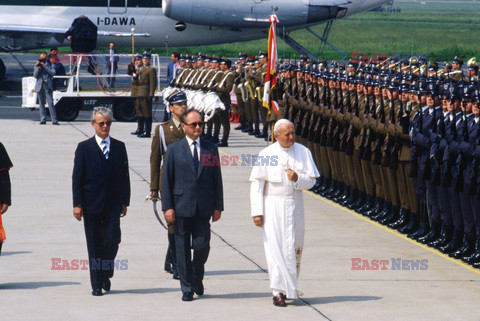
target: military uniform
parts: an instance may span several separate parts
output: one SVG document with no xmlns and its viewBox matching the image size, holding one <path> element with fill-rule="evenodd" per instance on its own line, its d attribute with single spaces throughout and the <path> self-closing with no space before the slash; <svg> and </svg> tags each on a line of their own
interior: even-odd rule
<svg viewBox="0 0 480 321">
<path fill-rule="evenodd" d="M 150 189 L 156 196 L 161 188 L 161 181 L 163 166 L 163 161 L 168 145 L 185 137 L 185 134 L 180 124 L 180 122 L 173 118 L 168 121 L 160 124 L 156 126 L 151 146 L 150 163 L 150 174 L 151 178 Z M 169 244 L 165 262 L 165 270 L 174 273 L 174 278 L 178 278 L 178 273 L 176 267 L 176 261 L 174 235 L 174 225 L 171 221 L 167 223 Z M 167 99 L 171 104 L 186 101 L 186 95 L 182 92 L 173 92 Z"/>
</svg>

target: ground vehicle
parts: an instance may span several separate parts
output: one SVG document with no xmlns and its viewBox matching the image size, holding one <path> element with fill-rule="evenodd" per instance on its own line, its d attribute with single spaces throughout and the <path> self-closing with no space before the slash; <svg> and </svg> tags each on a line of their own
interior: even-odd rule
<svg viewBox="0 0 480 321">
<path fill-rule="evenodd" d="M 81 110 L 89 110 L 99 106 L 107 107 L 112 109 L 115 119 L 121 121 L 135 121 L 137 117 L 135 112 L 133 100 L 130 96 L 131 78 L 126 72 L 127 65 L 131 62 L 131 55 L 117 54 L 120 59 L 117 72 L 115 76 L 116 80 L 115 88 L 109 88 L 108 81 L 111 71 L 104 68 L 104 61 L 107 54 L 66 54 L 59 57 L 61 62 L 65 64 L 67 72 L 67 76 L 55 76 L 54 79 L 59 80 L 63 79 L 67 82 L 65 87 L 61 87 L 53 92 L 53 101 L 55 105 L 58 119 L 65 121 L 74 121 Z M 37 95 L 34 91 L 35 83 L 35 77 L 23 77 L 22 82 L 22 108 L 39 109 Z M 152 55 L 151 63 L 153 67 L 157 69 L 157 78 L 158 84 L 155 96 L 161 98 L 160 87 L 161 76 L 159 55 Z"/>
</svg>

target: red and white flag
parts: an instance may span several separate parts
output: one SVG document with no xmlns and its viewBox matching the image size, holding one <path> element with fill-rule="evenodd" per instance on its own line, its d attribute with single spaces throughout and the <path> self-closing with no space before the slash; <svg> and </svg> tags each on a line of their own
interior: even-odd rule
<svg viewBox="0 0 480 321">
<path fill-rule="evenodd" d="M 269 32 L 268 41 L 268 61 L 267 70 L 265 78 L 264 92 L 263 99 L 263 106 L 268 109 L 268 113 L 270 113 L 272 109 L 278 116 L 278 103 L 270 98 L 270 91 L 275 87 L 276 83 L 277 68 L 276 64 L 277 58 L 276 35 L 276 24 L 279 22 L 277 16 L 273 14 L 269 17 L 269 22 L 271 23 Z"/>
</svg>

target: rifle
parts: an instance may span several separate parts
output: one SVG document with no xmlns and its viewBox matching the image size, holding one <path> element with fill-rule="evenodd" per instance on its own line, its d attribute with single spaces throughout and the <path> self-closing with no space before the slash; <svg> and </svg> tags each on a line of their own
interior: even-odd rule
<svg viewBox="0 0 480 321">
<path fill-rule="evenodd" d="M 457 158 L 454 169 L 452 167 L 452 179 L 453 187 L 455 192 L 463 192 L 463 186 L 464 182 L 463 171 L 466 165 L 466 159 L 464 153 L 460 152 Z M 462 136 L 459 142 L 464 141 L 468 142 L 468 124 L 466 114 L 466 102 L 464 101 L 462 102 L 463 108 L 463 121 Z"/>
<path fill-rule="evenodd" d="M 421 153 L 421 147 L 414 143 L 411 148 L 410 168 L 409 177 L 413 178 L 417 178 L 418 176 L 418 158 L 420 157 Z M 412 142 L 417 133 L 422 133 L 423 123 L 423 111 L 420 105 L 419 108 L 417 112 L 418 114 L 418 118 L 413 129 L 412 134 Z"/>
<path fill-rule="evenodd" d="M 474 156 L 472 162 L 469 174 L 470 176 L 470 184 L 469 184 L 467 193 L 470 195 L 477 195 L 479 176 L 479 170 L 478 168 L 480 164 L 480 160 L 479 156 Z M 480 142 L 480 130 L 477 129 L 477 132 L 474 141 L 474 146 L 478 146 Z"/>
<path fill-rule="evenodd" d="M 353 127 L 351 124 L 347 124 L 348 128 L 347 132 L 345 133 L 344 133 L 340 149 L 342 152 L 346 153 L 348 148 L 349 142 L 353 138 L 352 135 Z M 347 103 L 346 101 L 347 108 L 347 112 L 351 114 L 352 112 L 352 107 L 350 93 L 347 89 L 346 96 L 347 94 Z"/>
<path fill-rule="evenodd" d="M 337 124 L 333 140 L 333 144 L 332 147 L 333 151 L 339 151 L 340 149 L 341 137 L 340 137 L 343 132 L 344 128 L 342 127 L 344 127 L 341 123 L 337 121 Z M 343 114 L 344 112 L 344 105 L 342 99 L 339 99 L 337 95 L 337 106 L 339 106 L 339 113 Z M 343 94 L 340 88 L 340 98 L 343 96 Z M 338 93 L 338 88 L 337 91 Z"/>
<path fill-rule="evenodd" d="M 381 148 L 383 143 L 385 140 L 385 135 L 380 135 L 382 134 L 377 133 L 377 137 L 372 153 L 373 153 L 372 160 L 373 164 L 377 165 L 381 165 L 382 153 Z M 378 118 L 378 122 L 385 124 L 385 114 L 383 98 L 380 94 L 380 108 Z"/>
<path fill-rule="evenodd" d="M 325 110 L 328 107 L 330 110 L 331 95 L 331 91 L 327 84 L 325 87 L 325 93 L 324 97 L 325 101 L 325 106 L 323 116 L 323 124 L 321 130 L 320 145 L 322 146 L 326 146 L 328 138 L 327 140 L 328 131 L 330 126 L 330 120 L 326 117 Z"/>
<path fill-rule="evenodd" d="M 441 174 L 440 159 L 442 155 L 440 155 L 439 145 L 441 138 L 446 136 L 445 129 L 445 124 L 443 112 L 440 117 L 439 122 L 437 128 L 437 133 L 441 136 L 437 136 L 436 140 L 434 141 L 431 150 L 434 151 L 430 161 L 431 165 L 430 164 L 431 170 L 431 180 L 433 185 L 439 186 L 441 182 Z"/>
<path fill-rule="evenodd" d="M 371 145 L 374 140 L 375 142 L 376 135 L 374 131 L 370 130 L 365 144 L 364 149 L 363 159 L 367 161 L 371 161 Z M 376 116 L 375 102 L 372 102 L 374 103 L 370 106 L 368 115 L 368 119 L 375 118 Z"/>
<path fill-rule="evenodd" d="M 328 125 L 326 141 L 326 146 L 329 147 L 333 147 L 333 146 L 335 131 L 337 124 L 334 118 L 335 117 L 331 117 Z M 338 98 L 337 100 L 338 95 L 336 87 L 334 90 L 335 90 L 333 105 L 333 109 L 330 110 L 337 110 Z"/>
<path fill-rule="evenodd" d="M 365 150 L 365 146 L 367 138 L 367 129 L 365 125 L 364 127 L 363 125 L 359 143 L 359 154 L 361 159 L 365 159 L 363 157 Z M 370 100 L 368 95 L 366 95 L 366 101 L 364 117 L 366 118 L 368 113 L 369 113 L 369 108 Z"/>
<path fill-rule="evenodd" d="M 441 170 L 443 179 L 442 182 L 442 186 L 445 187 L 451 187 L 452 183 L 452 163 L 453 155 L 449 150 L 449 145 L 452 141 L 456 141 L 457 140 L 457 136 L 456 121 L 457 121 L 454 114 L 453 116 L 454 116 L 452 121 L 451 130 L 451 135 L 446 136 L 447 144 L 446 150 L 445 151 L 447 158 L 448 159 L 442 160 L 442 168 Z"/>
<path fill-rule="evenodd" d="M 391 159 L 389 164 L 389 168 L 395 171 L 398 167 L 398 154 L 401 149 L 402 145 L 402 142 L 400 137 L 396 135 L 396 131 L 395 133 L 394 140 L 394 145 L 393 150 L 391 154 Z M 400 101 L 399 114 L 398 118 L 398 122 L 400 122 L 400 120 L 403 115 L 403 104 L 401 100 Z"/>
<path fill-rule="evenodd" d="M 427 156 L 424 160 L 423 164 L 424 166 L 424 170 L 422 174 L 422 179 L 426 180 L 430 179 L 431 175 L 431 167 L 429 151 L 428 150 Z M 431 137 L 431 134 L 436 132 L 437 127 L 436 120 L 436 112 L 435 107 L 433 107 L 432 122 L 431 126 L 428 130 L 429 137 Z"/>
</svg>

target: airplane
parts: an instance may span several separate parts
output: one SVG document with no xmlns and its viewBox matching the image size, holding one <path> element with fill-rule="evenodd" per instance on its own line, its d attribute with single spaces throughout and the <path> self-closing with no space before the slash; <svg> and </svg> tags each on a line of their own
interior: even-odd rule
<svg viewBox="0 0 480 321">
<path fill-rule="evenodd" d="M 172 46 L 176 47 L 218 44 L 266 38 L 268 31 L 268 17 L 274 12 L 277 16 L 279 21 L 277 28 L 280 37 L 297 51 L 313 58 L 315 57 L 288 35 L 291 31 L 306 28 L 324 43 L 338 49 L 328 42 L 328 35 L 333 21 L 380 6 L 391 0 L 17 0 L 13 6 L 11 0 L 0 0 L 0 51 L 7 52 L 56 47 L 70 45 L 63 35 L 70 27 L 74 19 L 83 14 L 98 26 L 97 47 L 105 46 L 114 41 L 117 47 L 132 47 L 132 32 L 136 46 L 145 48 Z M 327 22 L 323 37 L 317 34 L 309 27 Z M 5 75 L 5 67 L 0 58 L 0 80 Z"/>
</svg>

